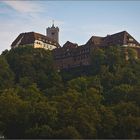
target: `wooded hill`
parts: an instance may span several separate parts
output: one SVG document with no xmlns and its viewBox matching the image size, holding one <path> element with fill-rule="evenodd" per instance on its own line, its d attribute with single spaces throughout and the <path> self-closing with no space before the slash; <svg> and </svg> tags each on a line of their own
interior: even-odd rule
<svg viewBox="0 0 140 140">
<path fill-rule="evenodd" d="M 53 58 L 51 52 L 43 49 L 34 49 L 28 46 L 26 47 L 13 49 L 9 51 L 5 50 L 0 56 L 0 135 L 6 138 L 62 138 L 69 138 L 73 139 L 80 138 L 84 139 L 97 138 L 140 138 L 140 64 L 140 60 L 135 58 L 135 52 L 131 49 L 128 50 L 129 61 L 126 61 L 124 51 L 119 47 L 110 47 L 106 49 L 102 49 L 96 48 L 91 55 L 91 59 L 92 65 L 86 68 L 84 67 L 67 70 L 58 71 L 53 68 Z"/>
</svg>

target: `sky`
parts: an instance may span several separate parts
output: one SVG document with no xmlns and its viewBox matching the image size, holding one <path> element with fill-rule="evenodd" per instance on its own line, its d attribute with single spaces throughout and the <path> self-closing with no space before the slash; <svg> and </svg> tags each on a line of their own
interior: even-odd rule
<svg viewBox="0 0 140 140">
<path fill-rule="evenodd" d="M 54 20 L 54 24 L 59 27 L 59 42 L 61 46 L 68 40 L 74 43 L 78 43 L 79 45 L 84 44 L 90 39 L 90 37 L 94 35 L 99 36 L 105 36 L 108 34 L 113 34 L 124 30 L 129 32 L 136 40 L 140 42 L 140 1 L 126 1 L 128 0 L 122 1 L 123 0 L 115 1 L 107 1 L 103 0 L 97 1 L 93 0 L 93 1 L 80 0 L 74 1 L 64 1 L 54 0 L 50 1 L 42 0 L 32 0 L 28 1 L 18 0 L 1 0 L 0 3 L 0 53 L 6 49 L 10 49 L 10 45 L 19 34 L 25 32 L 30 32 L 32 31 L 46 35 L 46 28 L 52 26 L 52 20 Z"/>
</svg>

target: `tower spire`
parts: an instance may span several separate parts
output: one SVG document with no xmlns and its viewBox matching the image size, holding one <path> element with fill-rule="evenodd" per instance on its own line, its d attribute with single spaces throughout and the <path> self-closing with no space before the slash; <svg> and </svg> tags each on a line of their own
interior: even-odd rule
<svg viewBox="0 0 140 140">
<path fill-rule="evenodd" d="M 56 41 L 57 42 L 59 42 L 59 28 L 54 26 L 54 20 L 52 20 L 52 26 L 47 28 L 46 33 L 47 36 L 52 39 Z"/>
<path fill-rule="evenodd" d="M 54 27 L 54 20 L 52 20 L 52 27 Z"/>
</svg>

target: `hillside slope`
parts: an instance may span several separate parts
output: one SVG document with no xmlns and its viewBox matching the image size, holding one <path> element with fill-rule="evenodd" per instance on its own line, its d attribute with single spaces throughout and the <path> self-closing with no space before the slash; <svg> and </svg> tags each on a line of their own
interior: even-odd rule
<svg viewBox="0 0 140 140">
<path fill-rule="evenodd" d="M 34 49 L 28 46 L 23 48 L 18 48 L 8 51 L 7 50 L 2 53 L 0 57 L 0 131 L 0 135 L 6 138 L 49 138 L 67 138 L 76 139 L 80 138 L 84 139 L 97 138 L 140 138 L 140 64 L 140 60 L 135 58 L 135 52 L 130 49 L 129 52 L 129 60 L 126 62 L 125 54 L 121 48 L 111 47 L 107 49 L 95 49 L 91 56 L 92 65 L 87 67 L 81 67 L 68 70 L 63 70 L 59 72 L 53 68 L 53 58 L 50 51 L 47 51 L 43 49 Z"/>
</svg>

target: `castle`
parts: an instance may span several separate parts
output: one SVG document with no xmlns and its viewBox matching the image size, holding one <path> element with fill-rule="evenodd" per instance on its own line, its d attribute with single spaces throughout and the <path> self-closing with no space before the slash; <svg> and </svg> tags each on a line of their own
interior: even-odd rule
<svg viewBox="0 0 140 140">
<path fill-rule="evenodd" d="M 54 27 L 54 23 L 51 28 L 49 27 L 48 29 L 47 27 L 46 36 L 39 33 L 32 32 L 22 33 L 15 39 L 11 45 L 11 48 L 22 47 L 26 45 L 29 45 L 34 47 L 35 48 L 42 48 L 52 50 L 56 48 L 59 48 L 60 47 L 59 42 L 59 29 L 58 27 Z"/>
<path fill-rule="evenodd" d="M 11 48 L 21 47 L 26 45 L 30 45 L 34 47 L 35 48 L 42 48 L 51 50 L 53 55 L 55 68 L 59 70 L 62 69 L 66 69 L 74 67 L 91 65 L 90 64 L 90 56 L 92 51 L 95 47 L 104 48 L 110 46 L 115 46 L 113 47 L 122 46 L 125 48 L 130 47 L 136 50 L 137 54 L 137 57 L 140 57 L 140 46 L 139 42 L 134 39 L 128 32 L 124 31 L 103 37 L 97 36 L 92 36 L 84 45 L 80 45 L 80 47 L 78 44 L 68 41 L 61 47 L 59 44 L 59 28 L 54 26 L 54 24 L 52 24 L 52 27 L 48 27 L 46 31 L 46 36 L 38 33 L 32 32 L 25 33 L 21 33 L 13 42 L 11 46 Z"/>
</svg>

